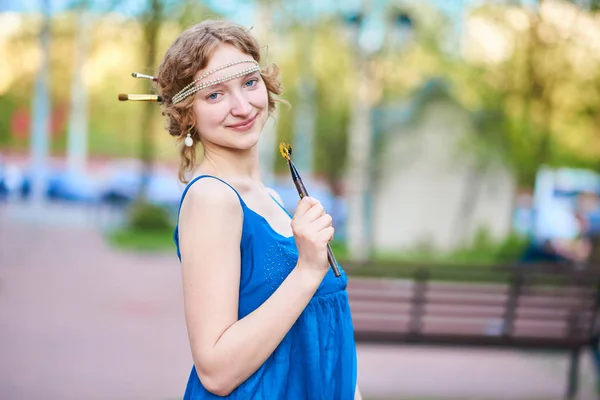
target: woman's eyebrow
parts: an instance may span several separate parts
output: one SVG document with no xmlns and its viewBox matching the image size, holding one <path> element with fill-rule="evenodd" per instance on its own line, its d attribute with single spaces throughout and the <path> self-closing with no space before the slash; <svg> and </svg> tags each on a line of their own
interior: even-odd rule
<svg viewBox="0 0 600 400">
<path fill-rule="evenodd" d="M 200 90 L 201 92 L 205 92 L 216 88 L 221 88 L 227 86 L 226 83 L 229 82 L 240 80 L 244 80 L 250 77 L 259 73 L 259 71 L 253 71 L 244 75 L 222 82 L 209 86 Z"/>
</svg>

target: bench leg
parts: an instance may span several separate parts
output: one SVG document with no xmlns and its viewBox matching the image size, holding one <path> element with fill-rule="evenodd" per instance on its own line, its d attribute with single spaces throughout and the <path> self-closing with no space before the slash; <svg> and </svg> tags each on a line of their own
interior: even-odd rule
<svg viewBox="0 0 600 400">
<path fill-rule="evenodd" d="M 578 390 L 579 376 L 579 370 L 580 348 L 578 347 L 572 349 L 570 353 L 570 362 L 568 380 L 568 385 L 566 399 L 571 400 L 575 399 Z"/>
</svg>

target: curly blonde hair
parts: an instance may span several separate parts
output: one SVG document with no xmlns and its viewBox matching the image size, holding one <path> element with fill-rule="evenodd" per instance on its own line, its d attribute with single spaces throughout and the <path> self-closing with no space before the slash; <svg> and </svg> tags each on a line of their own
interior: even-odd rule
<svg viewBox="0 0 600 400">
<path fill-rule="evenodd" d="M 190 96 L 174 105 L 171 98 L 193 80 L 196 73 L 206 67 L 212 54 L 219 44 L 227 44 L 232 45 L 255 60 L 260 63 L 260 49 L 257 41 L 245 27 L 227 21 L 217 20 L 206 20 L 187 29 L 178 36 L 168 49 L 158 68 L 156 85 L 159 95 L 163 98 L 162 109 L 162 114 L 167 117 L 166 128 L 170 135 L 175 137 L 182 141 L 187 134 L 190 126 L 194 96 Z M 261 70 L 261 74 L 267 89 L 269 114 L 274 111 L 279 100 L 277 96 L 281 94 L 283 90 L 278 77 L 279 70 L 276 65 L 272 64 Z M 180 182 L 187 183 L 186 173 L 191 172 L 196 162 L 196 146 L 188 147 L 182 145 L 179 172 Z M 201 140 L 197 131 L 194 127 L 189 132 L 196 143 Z"/>
</svg>

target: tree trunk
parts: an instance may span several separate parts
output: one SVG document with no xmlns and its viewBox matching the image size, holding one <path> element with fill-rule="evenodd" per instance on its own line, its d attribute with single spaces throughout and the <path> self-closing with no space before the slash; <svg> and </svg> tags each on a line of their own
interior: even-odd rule
<svg viewBox="0 0 600 400">
<path fill-rule="evenodd" d="M 156 104 L 149 102 L 144 103 L 144 109 L 140 126 L 141 129 L 140 158 L 142 162 L 141 180 L 138 197 L 142 201 L 146 199 L 149 183 L 152 173 L 154 158 L 154 141 L 152 125 Z M 154 69 L 158 43 L 158 36 L 162 20 L 163 8 L 163 4 L 158 0 L 151 0 L 150 7 L 148 11 L 148 17 L 145 23 L 144 30 L 144 41 L 146 45 L 145 54 L 145 65 L 149 68 Z"/>
</svg>

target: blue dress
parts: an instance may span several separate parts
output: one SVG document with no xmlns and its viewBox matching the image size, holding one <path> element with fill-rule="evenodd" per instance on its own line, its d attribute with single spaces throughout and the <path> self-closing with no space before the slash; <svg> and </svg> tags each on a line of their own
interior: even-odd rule
<svg viewBox="0 0 600 400">
<path fill-rule="evenodd" d="M 282 341 L 261 367 L 229 395 L 227 399 L 286 400 L 302 399 L 313 400 L 354 400 L 357 364 L 353 325 L 346 290 L 347 276 L 341 267 L 342 277 L 336 278 L 331 270 L 326 275 L 315 294 Z M 237 191 L 221 179 L 206 174 L 193 179 L 183 192 L 181 202 L 192 184 L 202 178 L 214 178 L 229 186 L 238 196 L 243 212 L 243 226 L 240 246 L 241 256 L 241 266 L 238 319 L 242 319 L 260 306 L 270 297 L 296 265 L 298 254 L 294 237 L 285 237 L 273 230 L 266 220 L 247 206 Z M 202 385 L 193 366 L 184 395 L 184 400 L 201 399 L 219 399 L 224 398 L 210 393 Z M 178 239 L 178 228 L 174 236 L 178 256 L 181 261 Z"/>
</svg>

